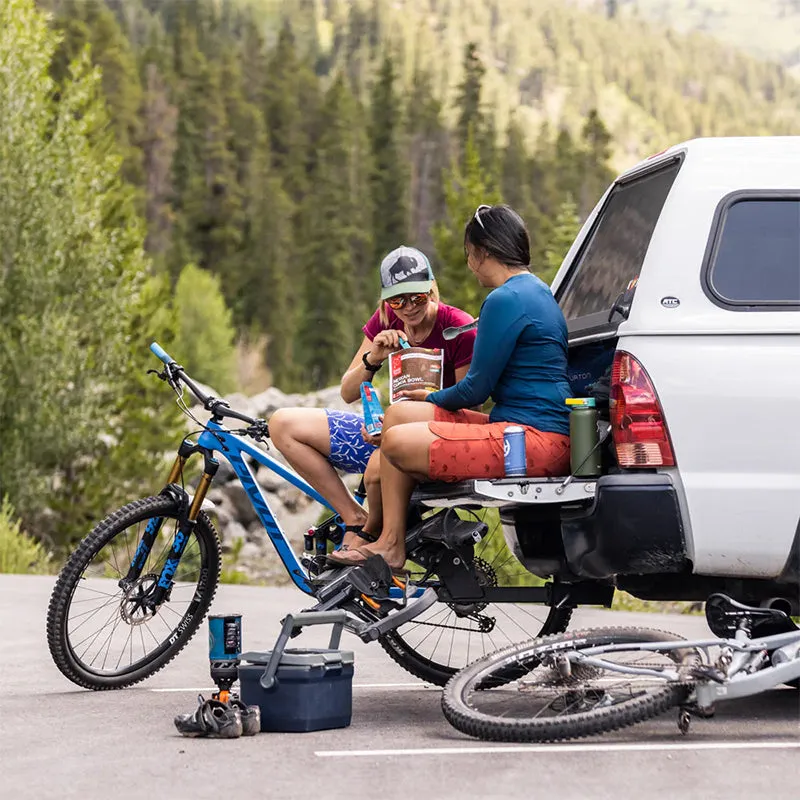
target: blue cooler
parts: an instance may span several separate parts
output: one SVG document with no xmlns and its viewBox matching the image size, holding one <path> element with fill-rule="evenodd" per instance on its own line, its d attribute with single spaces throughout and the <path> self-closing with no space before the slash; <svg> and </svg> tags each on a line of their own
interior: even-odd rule
<svg viewBox="0 0 800 800">
<path fill-rule="evenodd" d="M 238 671 L 241 700 L 246 704 L 260 706 L 261 732 L 304 732 L 345 727 L 350 725 L 352 713 L 352 679 L 354 671 L 354 656 L 352 652 L 339 650 L 338 645 L 345 616 L 343 611 L 311 612 L 287 616 L 274 650 L 242 653 Z M 314 624 L 335 624 L 329 647 L 320 649 L 284 649 L 293 629 Z"/>
</svg>

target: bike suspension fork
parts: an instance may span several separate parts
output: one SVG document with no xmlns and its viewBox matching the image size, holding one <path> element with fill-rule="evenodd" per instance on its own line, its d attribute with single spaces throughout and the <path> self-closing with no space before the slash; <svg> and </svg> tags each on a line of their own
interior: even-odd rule
<svg viewBox="0 0 800 800">
<path fill-rule="evenodd" d="M 156 608 L 167 599 L 172 588 L 174 576 L 179 564 L 189 538 L 195 527 L 204 499 L 219 465 L 217 461 L 209 453 L 204 453 L 204 471 L 186 516 L 181 518 L 175 534 L 170 552 L 161 571 L 157 584 L 151 599 L 152 605 Z"/>
<path fill-rule="evenodd" d="M 129 585 L 139 578 L 156 539 L 161 529 L 163 522 L 163 517 L 154 517 L 149 520 L 129 566 L 127 574 L 120 582 L 120 586 Z M 177 455 L 169 474 L 162 494 L 169 493 L 172 486 L 180 480 L 185 465 L 190 456 L 196 451 L 196 445 L 184 440 L 181 444 Z"/>
</svg>

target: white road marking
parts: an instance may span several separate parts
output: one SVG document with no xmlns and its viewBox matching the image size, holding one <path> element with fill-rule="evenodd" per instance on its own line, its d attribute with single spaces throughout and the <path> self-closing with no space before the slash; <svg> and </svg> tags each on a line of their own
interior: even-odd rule
<svg viewBox="0 0 800 800">
<path fill-rule="evenodd" d="M 562 754 L 596 752 L 634 752 L 638 751 L 653 752 L 663 751 L 738 750 L 800 749 L 800 741 L 768 741 L 766 742 L 717 742 L 675 743 L 631 743 L 605 744 L 601 743 L 521 745 L 517 746 L 478 746 L 373 750 L 353 750 L 315 751 L 315 755 L 322 758 L 333 757 L 426 756 L 520 753 L 558 753 Z"/>
<path fill-rule="evenodd" d="M 389 688 L 411 690 L 439 690 L 441 688 L 428 684 L 417 682 L 415 683 L 382 683 L 360 684 L 353 684 L 353 689 L 387 689 Z M 170 688 L 150 688 L 149 691 L 159 693 L 198 692 L 217 692 L 217 687 L 172 687 Z"/>
</svg>

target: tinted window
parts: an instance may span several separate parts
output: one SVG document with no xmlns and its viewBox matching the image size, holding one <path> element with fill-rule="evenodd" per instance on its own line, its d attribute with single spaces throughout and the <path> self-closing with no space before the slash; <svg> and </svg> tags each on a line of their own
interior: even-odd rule
<svg viewBox="0 0 800 800">
<path fill-rule="evenodd" d="M 610 194 L 586 243 L 579 253 L 563 291 L 559 293 L 559 302 L 566 318 L 570 319 L 609 310 L 620 293 L 625 290 L 629 282 L 638 276 L 650 242 L 651 237 L 669 191 L 680 167 L 680 162 L 666 168 L 615 187 Z"/>
<path fill-rule="evenodd" d="M 751 304 L 800 303 L 800 199 L 749 199 L 734 202 L 724 214 L 710 273 L 710 282 L 713 290 L 722 300 Z"/>
</svg>

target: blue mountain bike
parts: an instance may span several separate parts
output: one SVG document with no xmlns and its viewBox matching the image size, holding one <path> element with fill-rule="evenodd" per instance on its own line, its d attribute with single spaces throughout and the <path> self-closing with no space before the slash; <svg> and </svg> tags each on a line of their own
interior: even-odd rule
<svg viewBox="0 0 800 800">
<path fill-rule="evenodd" d="M 574 589 L 534 578 L 508 549 L 501 527 L 515 501 L 493 502 L 498 482 L 488 482 L 483 495 L 461 485 L 432 485 L 417 492 L 409 509 L 408 580 L 397 580 L 378 556 L 365 566 L 331 571 L 326 569 L 324 553 L 341 538 L 342 523 L 334 513 L 312 531 L 302 558 L 295 554 L 253 475 L 249 461 L 267 467 L 325 507 L 331 507 L 306 481 L 264 451 L 269 435 L 267 422 L 233 410 L 225 401 L 206 394 L 167 353 L 155 343 L 150 348 L 164 363 L 157 375 L 172 387 L 185 414 L 192 416 L 183 396 L 186 386 L 211 415 L 198 432 L 184 438 L 161 494 L 136 500 L 107 516 L 76 548 L 61 571 L 51 597 L 47 619 L 48 646 L 58 669 L 75 684 L 92 689 L 122 688 L 137 683 L 169 663 L 193 636 L 211 605 L 220 577 L 221 545 L 212 520 L 213 505 L 205 498 L 223 456 L 230 463 L 295 586 L 314 601 L 313 610 L 345 609 L 348 613 L 349 629 L 366 641 L 377 640 L 392 658 L 412 674 L 441 686 L 459 669 L 489 651 L 525 639 L 565 630 L 578 596 Z M 184 467 L 195 455 L 203 459 L 203 471 L 193 495 L 184 486 Z M 579 601 L 609 604 L 613 590 L 603 590 Z M 516 479 L 505 495 L 527 493 L 526 479 Z M 495 504 L 505 507 L 487 517 L 485 507 Z M 225 427 L 225 420 L 237 421 L 239 429 Z M 537 493 L 548 482 L 540 478 Z"/>
</svg>

